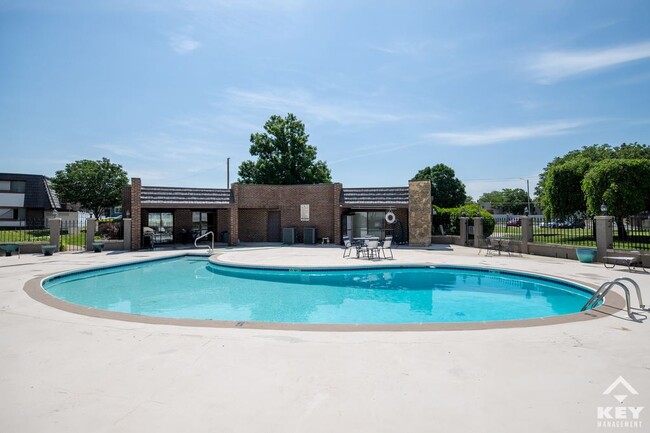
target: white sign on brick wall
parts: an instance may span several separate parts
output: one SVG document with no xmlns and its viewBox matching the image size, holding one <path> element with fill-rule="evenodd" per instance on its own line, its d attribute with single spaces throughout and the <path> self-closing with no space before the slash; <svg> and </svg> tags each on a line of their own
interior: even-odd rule
<svg viewBox="0 0 650 433">
<path fill-rule="evenodd" d="M 301 221 L 306 222 L 310 221 L 309 220 L 309 204 L 301 204 L 300 207 L 300 213 Z"/>
</svg>

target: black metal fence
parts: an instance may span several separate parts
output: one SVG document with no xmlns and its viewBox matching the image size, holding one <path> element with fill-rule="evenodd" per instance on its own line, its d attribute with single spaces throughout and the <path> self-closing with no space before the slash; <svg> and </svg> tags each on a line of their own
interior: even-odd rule
<svg viewBox="0 0 650 433">
<path fill-rule="evenodd" d="M 629 250 L 650 250 L 650 220 L 645 216 L 634 216 L 623 219 L 622 230 L 617 223 L 613 224 L 613 233 L 614 249 Z"/>
<path fill-rule="evenodd" d="M 533 216 L 531 219 L 533 234 L 533 242 L 538 243 L 545 243 L 567 245 L 596 247 L 595 223 L 593 219 L 546 219 L 542 217 Z"/>
<path fill-rule="evenodd" d="M 18 221 L 16 226 L 6 227 L 0 227 L 0 243 L 31 242 L 50 242 L 50 231 L 43 220 L 27 220 L 25 221 Z"/>
<path fill-rule="evenodd" d="M 61 222 L 59 251 L 84 251 L 86 246 L 86 241 L 87 223 L 85 219 L 80 220 L 62 220 Z"/>
<path fill-rule="evenodd" d="M 495 238 L 514 240 L 522 240 L 521 224 L 521 220 L 515 217 L 511 218 L 504 216 L 497 216 L 494 218 L 495 222 L 494 229 L 491 236 Z"/>
</svg>

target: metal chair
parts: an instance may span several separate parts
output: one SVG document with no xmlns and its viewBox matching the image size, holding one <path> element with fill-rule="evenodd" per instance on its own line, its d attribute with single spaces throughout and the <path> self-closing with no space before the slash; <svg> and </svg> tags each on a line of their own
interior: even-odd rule
<svg viewBox="0 0 650 433">
<path fill-rule="evenodd" d="M 391 256 L 390 259 L 394 259 L 391 246 L 392 244 L 392 236 L 386 236 L 386 237 L 382 244 L 378 247 L 379 249 L 382 253 L 385 259 L 386 257 L 387 259 L 385 251 L 387 250 L 389 251 Z"/>
<path fill-rule="evenodd" d="M 358 252 L 358 248 L 352 245 L 352 243 L 349 237 L 345 236 L 344 235 L 343 240 L 345 249 L 344 250 L 343 257 L 349 257 L 353 248 L 357 250 L 357 258 L 359 254 Z"/>
</svg>

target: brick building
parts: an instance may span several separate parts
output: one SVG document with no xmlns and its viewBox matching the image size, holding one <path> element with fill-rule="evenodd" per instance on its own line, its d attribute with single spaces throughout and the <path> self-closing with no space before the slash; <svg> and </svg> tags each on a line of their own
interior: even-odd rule
<svg viewBox="0 0 650 433">
<path fill-rule="evenodd" d="M 325 238 L 340 244 L 343 235 L 357 236 L 372 235 L 381 237 L 392 234 L 398 242 L 408 242 L 412 245 L 430 245 L 431 207 L 430 185 L 429 181 L 411 181 L 408 187 L 384 188 L 343 188 L 341 183 L 308 185 L 255 185 L 234 183 L 231 189 L 159 187 L 141 185 L 140 178 L 133 178 L 124 195 L 123 210 L 126 217 L 131 217 L 133 230 L 132 250 L 143 247 L 143 228 L 148 227 L 154 230 L 156 242 L 191 243 L 195 237 L 210 231 L 216 234 L 216 240 L 234 245 L 240 242 L 282 242 L 285 228 L 295 228 L 295 242 L 300 243 L 312 240 L 304 238 L 305 229 L 315 228 L 315 241 Z M 390 225 L 385 217 L 389 210 L 395 215 L 395 221 Z"/>
</svg>

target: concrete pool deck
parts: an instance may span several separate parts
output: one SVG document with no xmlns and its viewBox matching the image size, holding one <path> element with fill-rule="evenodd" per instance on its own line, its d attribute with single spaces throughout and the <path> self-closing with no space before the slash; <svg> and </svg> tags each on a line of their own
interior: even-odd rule
<svg viewBox="0 0 650 433">
<path fill-rule="evenodd" d="M 0 431 L 7 432 L 176 432 L 253 431 L 276 432 L 398 432 L 463 431 L 493 432 L 618 431 L 614 428 L 598 427 L 598 407 L 647 406 L 650 400 L 650 322 L 633 322 L 622 312 L 601 319 L 534 327 L 464 331 L 408 332 L 323 332 L 193 327 L 127 322 L 74 314 L 39 303 L 27 295 L 22 287 L 31 279 L 61 271 L 176 254 L 181 251 L 140 251 L 136 252 L 64 253 L 48 257 L 27 254 L 0 258 Z M 429 250 L 397 248 L 392 264 L 423 263 L 486 266 L 556 275 L 595 285 L 626 275 L 640 283 L 646 303 L 650 303 L 650 274 L 631 273 L 624 269 L 607 270 L 600 264 L 583 264 L 575 261 L 529 256 L 479 256 L 476 249 L 444 245 Z M 366 261 L 340 258 L 343 250 L 335 247 L 258 247 L 217 250 L 222 260 L 240 263 L 291 266 L 360 265 Z M 621 375 L 639 394 L 617 387 L 609 396 L 602 393 Z M 628 431 L 643 431 L 650 421 L 648 408 L 640 412 L 641 427 L 624 428 Z M 612 395 L 629 394 L 622 406 Z M 639 307 L 633 292 L 633 306 Z"/>
</svg>

